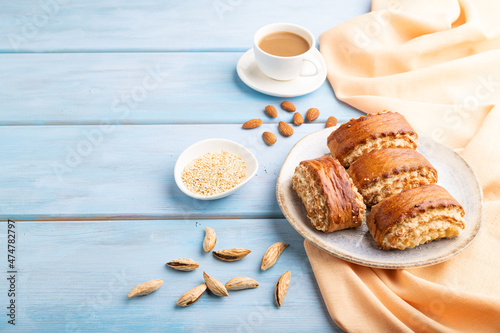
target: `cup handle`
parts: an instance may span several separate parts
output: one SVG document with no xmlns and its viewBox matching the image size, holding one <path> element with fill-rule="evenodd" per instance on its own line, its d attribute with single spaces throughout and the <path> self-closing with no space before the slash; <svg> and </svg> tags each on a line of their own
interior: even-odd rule
<svg viewBox="0 0 500 333">
<path fill-rule="evenodd" d="M 314 60 L 312 59 L 303 59 L 303 66 L 300 76 L 305 77 L 311 77 L 317 75 L 319 72 L 320 65 Z M 314 66 L 314 73 L 311 71 L 304 71 L 305 63 L 306 61 Z M 309 65 L 308 67 L 310 67 Z"/>
</svg>

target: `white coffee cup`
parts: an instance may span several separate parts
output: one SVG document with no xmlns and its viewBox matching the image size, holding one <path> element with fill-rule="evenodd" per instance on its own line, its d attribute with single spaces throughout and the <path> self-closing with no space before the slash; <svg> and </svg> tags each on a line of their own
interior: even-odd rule
<svg viewBox="0 0 500 333">
<path fill-rule="evenodd" d="M 300 76 L 315 76 L 319 71 L 320 65 L 316 63 L 312 56 L 313 49 L 315 48 L 315 39 L 312 33 L 305 28 L 295 24 L 287 23 L 274 23 L 260 28 L 254 35 L 253 47 L 256 63 L 259 69 L 267 76 L 273 79 L 283 81 L 292 80 Z M 284 32 L 292 33 L 300 36 L 308 42 L 310 47 L 306 52 L 295 56 L 278 56 L 270 54 L 260 49 L 259 44 L 263 37 L 274 32 Z M 311 70 L 307 71 L 307 67 L 312 67 L 307 65 L 307 61 L 313 65 L 315 70 Z"/>
</svg>

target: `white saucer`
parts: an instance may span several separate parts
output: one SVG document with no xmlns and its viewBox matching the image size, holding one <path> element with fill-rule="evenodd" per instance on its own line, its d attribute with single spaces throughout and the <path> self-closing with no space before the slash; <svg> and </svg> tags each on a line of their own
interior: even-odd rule
<svg viewBox="0 0 500 333">
<path fill-rule="evenodd" d="M 325 62 L 320 53 L 317 49 L 313 49 L 312 58 L 321 65 L 316 75 L 312 76 L 301 76 L 293 80 L 287 81 L 280 81 L 272 79 L 263 74 L 257 66 L 254 60 L 254 51 L 251 49 L 242 55 L 237 64 L 237 72 L 241 80 L 252 89 L 268 95 L 280 97 L 292 97 L 304 95 L 312 92 L 320 87 L 324 82 L 326 78 L 327 70 Z"/>
</svg>

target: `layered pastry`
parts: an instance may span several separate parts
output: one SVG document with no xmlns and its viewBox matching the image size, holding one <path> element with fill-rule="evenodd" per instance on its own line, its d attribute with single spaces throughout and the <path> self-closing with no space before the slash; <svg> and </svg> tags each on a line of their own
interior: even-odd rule
<svg viewBox="0 0 500 333">
<path fill-rule="evenodd" d="M 370 206 L 376 205 L 383 199 L 407 189 L 430 184 L 436 183 L 438 179 L 437 171 L 423 155 L 413 149 L 405 148 L 385 148 L 372 151 L 363 155 L 353 162 L 347 171 L 353 182 L 364 199 L 365 205 Z"/>
<path fill-rule="evenodd" d="M 293 187 L 306 208 L 308 217 L 315 228 L 324 232 L 330 232 L 343 229 L 360 226 L 365 216 L 365 207 L 362 196 L 358 193 L 356 187 L 352 182 L 346 171 L 336 159 L 329 155 L 310 160 L 302 161 L 296 168 L 292 180 Z"/>
<path fill-rule="evenodd" d="M 443 187 L 433 184 L 405 190 L 384 200 L 372 207 L 371 211 L 367 216 L 367 225 L 371 234 L 379 247 L 385 250 L 411 248 L 437 239 L 454 237 L 460 234 L 461 230 L 465 229 L 464 209 Z"/>
<path fill-rule="evenodd" d="M 327 143 L 331 153 L 346 169 L 357 159 L 364 154 L 376 149 L 389 148 L 405 148 L 416 149 L 417 145 L 418 135 L 402 115 L 398 113 L 390 112 L 375 114 L 370 114 L 356 119 L 352 119 L 348 122 L 343 124 L 329 135 Z"/>
</svg>

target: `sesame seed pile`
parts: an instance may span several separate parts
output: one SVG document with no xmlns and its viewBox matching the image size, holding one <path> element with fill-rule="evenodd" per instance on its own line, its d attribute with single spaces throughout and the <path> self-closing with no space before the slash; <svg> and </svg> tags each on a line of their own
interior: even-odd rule
<svg viewBox="0 0 500 333">
<path fill-rule="evenodd" d="M 246 176 L 247 169 L 246 164 L 242 158 L 232 153 L 225 151 L 218 151 L 216 152 L 209 152 L 200 157 L 195 159 L 184 168 L 181 177 L 184 184 L 191 192 L 205 196 L 209 196 L 224 192 L 234 187 L 243 181 Z"/>
</svg>

